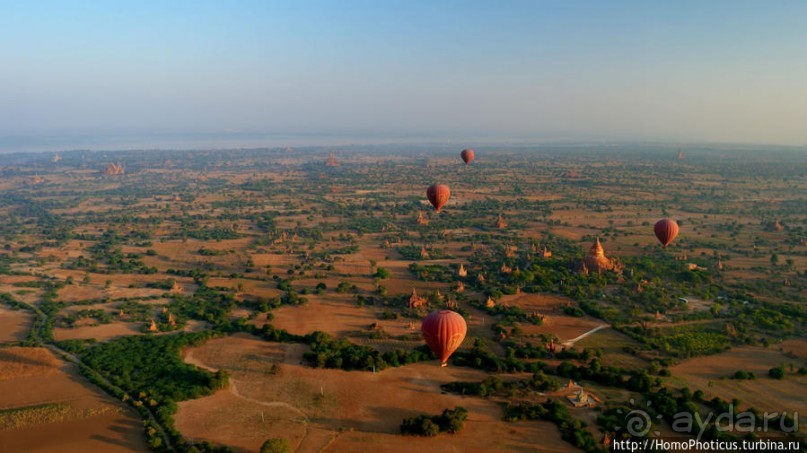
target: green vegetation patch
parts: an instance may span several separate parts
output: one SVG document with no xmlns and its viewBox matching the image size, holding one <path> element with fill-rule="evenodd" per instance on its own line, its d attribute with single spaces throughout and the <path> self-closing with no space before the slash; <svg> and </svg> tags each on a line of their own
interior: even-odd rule
<svg viewBox="0 0 807 453">
<path fill-rule="evenodd" d="M 468 415 L 468 410 L 461 406 L 457 406 L 454 410 L 447 409 L 440 415 L 435 416 L 421 415 L 412 418 L 404 419 L 400 427 L 401 434 L 406 435 L 429 436 L 435 436 L 443 432 L 452 433 L 456 433 L 461 430 Z"/>
<path fill-rule="evenodd" d="M 223 373 L 213 373 L 185 363 L 179 354 L 182 348 L 200 344 L 213 337 L 215 333 L 207 331 L 196 333 L 180 333 L 171 335 L 123 337 L 91 348 L 82 356 L 83 361 L 119 387 L 130 393 L 145 392 L 156 397 L 176 401 L 196 398 L 210 394 L 213 390 L 223 387 L 227 380 Z"/>
</svg>

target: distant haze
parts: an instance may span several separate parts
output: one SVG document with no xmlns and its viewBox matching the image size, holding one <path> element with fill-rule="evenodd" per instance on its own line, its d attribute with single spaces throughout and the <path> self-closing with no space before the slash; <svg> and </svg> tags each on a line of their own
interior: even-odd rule
<svg viewBox="0 0 807 453">
<path fill-rule="evenodd" d="M 0 1 L 0 152 L 79 148 L 142 148 L 316 144 L 327 139 L 356 143 L 426 140 L 633 140 L 756 143 L 806 145 L 807 136 L 807 1 L 690 1 L 391 1 L 52 1 Z"/>
</svg>

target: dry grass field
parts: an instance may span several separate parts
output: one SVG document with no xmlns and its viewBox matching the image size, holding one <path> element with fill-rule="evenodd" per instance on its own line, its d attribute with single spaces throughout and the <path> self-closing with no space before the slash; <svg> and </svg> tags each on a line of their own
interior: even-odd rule
<svg viewBox="0 0 807 453">
<path fill-rule="evenodd" d="M 616 366 L 631 369 L 641 369 L 647 366 L 648 362 L 634 355 L 628 354 L 623 349 L 627 347 L 637 347 L 639 343 L 623 334 L 610 329 L 602 329 L 575 343 L 576 349 L 595 348 L 603 349 L 603 364 L 610 366 Z"/>
<path fill-rule="evenodd" d="M 231 387 L 210 397 L 181 403 L 177 418 L 177 427 L 190 438 L 210 440 L 253 452 L 268 437 L 287 437 L 299 451 L 354 451 L 372 448 L 384 451 L 429 450 L 445 448 L 467 451 L 571 451 L 551 424 L 538 422 L 511 424 L 501 421 L 501 407 L 493 401 L 442 394 L 439 385 L 455 380 L 480 380 L 485 373 L 464 368 L 442 368 L 435 362 L 426 362 L 376 373 L 313 369 L 300 364 L 303 348 L 295 345 L 269 344 L 248 336 L 236 336 L 214 340 L 200 347 L 185 350 L 186 361 L 211 369 L 225 369 L 231 374 Z M 465 429 L 460 434 L 429 439 L 422 439 L 400 436 L 398 427 L 403 419 L 422 413 L 436 414 L 459 405 L 469 408 L 470 415 Z M 274 375 L 271 370 L 275 363 L 279 368 Z"/>
<path fill-rule="evenodd" d="M 458 380 L 476 382 L 544 362 L 550 379 L 561 381 L 559 364 L 589 367 L 592 360 L 548 353 L 541 344 L 547 334 L 574 344 L 575 350 L 603 350 L 597 362 L 617 368 L 620 380 L 580 379 L 606 402 L 598 410 L 570 408 L 570 418 L 588 422 L 587 432 L 598 442 L 602 431 L 596 417 L 605 409 L 641 396 L 627 379 L 634 373 L 673 389 L 684 386 L 765 410 L 805 411 L 805 378 L 794 371 L 807 364 L 805 300 L 807 253 L 804 158 L 787 152 L 697 146 L 679 160 L 676 150 L 649 144 L 480 148 L 474 165 L 463 166 L 452 144 L 425 147 L 277 149 L 100 153 L 69 151 L 58 165 L 40 155 L 0 157 L 0 238 L 0 291 L 10 306 L 27 304 L 46 314 L 50 323 L 35 325 L 32 311 L 0 306 L 0 345 L 38 339 L 86 358 L 132 340 L 144 355 L 151 342 L 168 345 L 176 332 L 162 309 L 168 305 L 187 331 L 243 332 L 184 350 L 186 362 L 230 373 L 230 386 L 203 398 L 179 402 L 176 424 L 182 435 L 255 452 L 268 437 L 286 437 L 298 451 L 576 451 L 555 425 L 540 421 L 502 422 L 504 403 L 524 396 L 466 397 L 441 392 L 439 385 Z M 144 450 L 140 420 L 93 388 L 46 349 L 0 348 L 0 409 L 18 408 L 51 422 L 0 431 L 0 451 L 51 451 L 57 438 L 65 451 Z M 469 331 L 461 349 L 465 367 L 422 362 L 378 372 L 315 368 L 301 358 L 310 345 L 266 341 L 244 334 L 264 325 L 299 336 L 316 331 L 382 352 L 421 346 L 420 318 L 445 304 L 434 299 L 438 289 L 464 315 Z M 423 413 L 435 415 L 460 404 L 472 413 L 461 433 L 425 438 L 398 435 L 401 420 Z M 597 237 L 622 269 L 585 273 L 579 263 Z M 679 220 L 679 237 L 664 250 L 653 235 L 653 223 L 664 216 Z M 439 215 L 425 200 L 424 189 L 437 181 L 450 185 L 452 197 Z M 410 309 L 405 302 L 412 290 L 433 299 L 428 308 Z M 103 177 L 98 170 L 118 159 L 126 164 L 126 175 Z M 782 363 L 795 368 L 781 381 L 768 378 L 767 370 Z M 755 381 L 727 379 L 739 369 L 755 373 Z M 323 165 L 331 150 L 338 155 L 339 167 Z M 96 365 L 117 370 L 114 354 Z M 144 373 L 150 364 L 136 364 L 129 377 Z M 163 332 L 143 333 L 152 318 Z M 23 183 L 39 174 L 46 180 L 36 185 Z M 672 377 L 658 375 L 670 360 Z M 498 307 L 479 307 L 491 295 Z M 530 323 L 535 314 L 545 317 L 541 326 Z M 456 275 L 461 262 L 469 275 Z M 419 212 L 430 221 L 418 225 Z M 172 294 L 170 278 L 180 286 Z M 500 214 L 508 225 L 495 225 Z M 465 291 L 453 291 L 461 280 Z"/>
<path fill-rule="evenodd" d="M 805 359 L 795 359 L 785 355 L 774 347 L 767 348 L 747 346 L 742 346 L 720 354 L 694 358 L 683 362 L 671 368 L 672 376 L 666 380 L 677 387 L 685 386 L 693 390 L 702 390 L 709 399 L 718 396 L 725 400 L 739 399 L 743 408 L 754 407 L 760 411 L 798 413 L 807 413 L 807 376 L 798 376 L 790 370 L 790 364 L 795 365 L 795 369 L 803 365 Z M 784 364 L 789 373 L 784 380 L 771 379 L 768 375 L 768 369 Z M 757 379 L 749 380 L 736 380 L 728 378 L 739 370 L 753 372 Z M 807 426 L 807 420 L 799 418 L 801 430 Z"/>
<path fill-rule="evenodd" d="M 334 295 L 321 298 L 312 294 L 307 304 L 299 307 L 285 306 L 273 311 L 274 318 L 272 323 L 275 327 L 287 330 L 294 334 L 303 335 L 316 331 L 321 331 L 337 337 L 345 337 L 358 332 L 371 332 L 370 326 L 375 323 L 388 334 L 392 336 L 406 335 L 413 331 L 409 327 L 411 320 L 402 319 L 396 320 L 383 320 L 378 318 L 383 309 L 369 306 L 358 307 L 351 296 Z"/>
<path fill-rule="evenodd" d="M 12 310 L 0 305 L 0 343 L 9 342 L 13 342 L 23 340 L 26 336 L 33 318 L 30 312 L 21 310 Z"/>
<path fill-rule="evenodd" d="M 0 443 L 0 452 L 41 451 L 61 451 L 71 453 L 92 451 L 127 452 L 148 450 L 141 433 L 142 427 L 139 419 L 132 410 L 104 394 L 81 378 L 74 366 L 63 363 L 48 350 L 41 348 L 14 348 L 0 349 Z"/>
<path fill-rule="evenodd" d="M 561 342 L 574 339 L 603 324 L 603 322 L 589 316 L 575 317 L 563 314 L 563 307 L 574 304 L 572 300 L 564 297 L 553 295 L 526 294 L 503 297 L 498 303 L 508 305 L 516 306 L 529 313 L 536 312 L 545 317 L 543 323 L 538 326 L 527 323 L 519 323 L 525 335 L 531 335 L 550 334 L 558 337 Z"/>
</svg>

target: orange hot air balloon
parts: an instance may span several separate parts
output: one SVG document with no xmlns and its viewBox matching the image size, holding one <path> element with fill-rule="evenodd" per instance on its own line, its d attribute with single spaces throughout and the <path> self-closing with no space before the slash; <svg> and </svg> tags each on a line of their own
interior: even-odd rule
<svg viewBox="0 0 807 453">
<path fill-rule="evenodd" d="M 448 200 L 450 196 L 450 190 L 448 186 L 441 184 L 434 184 L 428 188 L 426 193 L 427 197 L 430 202 L 435 208 L 438 213 Z"/>
<path fill-rule="evenodd" d="M 439 310 L 432 313 L 425 318 L 422 324 L 421 329 L 425 340 L 430 349 L 441 359 L 441 366 L 446 366 L 448 359 L 451 355 L 461 344 L 465 337 L 467 330 L 467 326 L 465 321 L 462 316 L 455 312 L 450 310 Z"/>
<path fill-rule="evenodd" d="M 654 230 L 656 236 L 664 248 L 667 246 L 676 238 L 679 232 L 679 226 L 673 219 L 665 218 L 655 223 Z"/>
<path fill-rule="evenodd" d="M 474 151 L 471 149 L 465 149 L 461 151 L 461 157 L 463 161 L 464 161 L 466 165 L 471 163 L 474 159 L 475 155 Z"/>
</svg>

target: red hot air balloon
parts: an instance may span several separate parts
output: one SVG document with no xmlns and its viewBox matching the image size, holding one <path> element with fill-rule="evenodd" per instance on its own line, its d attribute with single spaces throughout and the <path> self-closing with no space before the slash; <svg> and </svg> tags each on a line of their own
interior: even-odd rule
<svg viewBox="0 0 807 453">
<path fill-rule="evenodd" d="M 464 161 L 466 165 L 471 163 L 474 159 L 475 155 L 474 151 L 471 149 L 465 149 L 461 151 L 461 157 L 463 161 Z"/>
<path fill-rule="evenodd" d="M 465 321 L 462 316 L 455 312 L 450 310 L 441 310 L 430 313 L 424 320 L 421 329 L 425 340 L 430 349 L 441 359 L 441 366 L 446 366 L 448 359 L 451 355 L 461 344 L 465 337 L 467 330 L 467 326 Z"/>
<path fill-rule="evenodd" d="M 668 218 L 664 218 L 655 223 L 654 228 L 655 235 L 661 243 L 663 247 L 667 246 L 675 239 L 679 232 L 679 225 L 673 220 Z"/>
<path fill-rule="evenodd" d="M 448 186 L 441 184 L 434 184 L 427 189 L 426 195 L 430 202 L 435 208 L 438 213 L 448 200 L 450 196 L 450 190 Z"/>
</svg>

